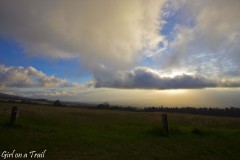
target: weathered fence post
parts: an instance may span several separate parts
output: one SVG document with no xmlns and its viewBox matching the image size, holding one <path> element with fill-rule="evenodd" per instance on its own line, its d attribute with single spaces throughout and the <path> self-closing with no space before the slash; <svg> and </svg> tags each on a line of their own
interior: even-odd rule
<svg viewBox="0 0 240 160">
<path fill-rule="evenodd" d="M 166 133 L 170 132 L 168 130 L 168 123 L 167 114 L 161 114 L 162 120 L 162 124 L 164 132 Z"/>
<path fill-rule="evenodd" d="M 13 106 L 12 109 L 11 115 L 11 119 L 10 124 L 13 125 L 14 125 L 17 119 L 18 113 L 18 111 L 17 106 Z"/>
</svg>

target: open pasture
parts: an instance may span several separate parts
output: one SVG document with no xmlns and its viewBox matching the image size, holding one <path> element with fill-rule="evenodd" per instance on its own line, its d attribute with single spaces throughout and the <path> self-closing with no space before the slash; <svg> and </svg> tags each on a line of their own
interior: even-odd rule
<svg viewBox="0 0 240 160">
<path fill-rule="evenodd" d="M 46 151 L 44 159 L 52 159 L 93 160 L 131 160 L 135 159 L 140 160 L 184 160 L 188 159 L 195 160 L 235 160 L 239 159 L 240 155 L 240 118 L 219 117 L 172 113 L 168 113 L 169 130 L 169 134 L 165 134 L 162 130 L 161 117 L 161 113 L 119 111 L 58 107 L 43 106 L 37 105 L 10 104 L 0 103 L 0 148 L 1 154 L 5 151 L 11 152 L 16 149 L 16 152 L 27 153 L 34 150 L 40 152 Z M 15 126 L 9 126 L 11 111 L 13 105 L 17 105 L 20 112 Z"/>
</svg>

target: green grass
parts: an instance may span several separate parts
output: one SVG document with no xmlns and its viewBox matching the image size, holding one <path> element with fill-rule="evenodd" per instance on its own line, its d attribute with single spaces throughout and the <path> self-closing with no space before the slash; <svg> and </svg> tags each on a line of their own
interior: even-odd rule
<svg viewBox="0 0 240 160">
<path fill-rule="evenodd" d="M 45 159 L 53 159 L 100 160 L 130 160 L 134 159 L 141 160 L 200 160 L 230 160 L 239 159 L 240 155 L 240 118 L 202 116 L 198 115 L 168 113 L 169 125 L 169 134 L 167 135 L 162 132 L 161 125 L 161 113 L 147 113 L 120 111 L 94 110 L 71 108 L 63 108 L 34 105 L 27 105 L 19 104 L 20 115 L 15 126 L 11 127 L 9 125 L 11 108 L 13 104 L 0 104 L 0 152 L 16 150 L 18 152 L 28 152 L 34 150 L 41 152 L 46 149 Z"/>
</svg>

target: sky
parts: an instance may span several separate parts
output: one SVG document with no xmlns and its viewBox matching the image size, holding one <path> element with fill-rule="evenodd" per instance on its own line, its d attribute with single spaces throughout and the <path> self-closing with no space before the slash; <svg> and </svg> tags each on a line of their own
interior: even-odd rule
<svg viewBox="0 0 240 160">
<path fill-rule="evenodd" d="M 67 0 L 23 0 L 19 1 L 7 0 L 0 0 L 0 92 L 36 98 L 44 98 L 53 100 L 58 99 L 65 101 L 89 102 L 94 103 L 108 102 L 114 104 L 137 106 L 168 106 L 227 107 L 231 106 L 240 107 L 240 22 L 239 18 L 240 0 L 234 0 L 148 0 L 120 0 Z"/>
</svg>

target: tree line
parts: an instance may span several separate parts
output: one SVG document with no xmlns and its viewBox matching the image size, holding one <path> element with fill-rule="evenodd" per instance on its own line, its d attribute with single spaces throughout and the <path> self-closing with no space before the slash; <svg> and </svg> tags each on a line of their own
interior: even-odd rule
<svg viewBox="0 0 240 160">
<path fill-rule="evenodd" d="M 97 109 L 118 110 L 132 111 L 139 112 L 161 112 L 180 113 L 186 113 L 204 115 L 222 116 L 239 117 L 240 117 L 240 108 L 234 107 L 221 108 L 203 107 L 166 107 L 162 106 L 158 107 L 147 107 L 141 108 L 126 106 L 112 106 L 108 104 L 110 103 L 104 102 L 106 103 L 102 103 L 92 108 Z"/>
</svg>

